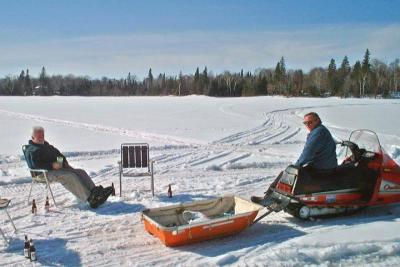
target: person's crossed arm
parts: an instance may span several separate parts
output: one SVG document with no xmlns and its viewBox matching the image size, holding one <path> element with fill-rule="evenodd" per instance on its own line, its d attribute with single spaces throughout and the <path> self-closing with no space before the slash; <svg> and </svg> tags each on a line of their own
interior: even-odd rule
<svg viewBox="0 0 400 267">
<path fill-rule="evenodd" d="M 309 134 L 302 152 L 299 158 L 295 164 L 296 166 L 300 167 L 306 164 L 312 164 L 313 161 L 319 150 L 320 151 L 323 147 L 324 143 L 322 142 L 324 138 L 323 133 L 318 129 L 316 129 L 310 133 Z"/>
</svg>

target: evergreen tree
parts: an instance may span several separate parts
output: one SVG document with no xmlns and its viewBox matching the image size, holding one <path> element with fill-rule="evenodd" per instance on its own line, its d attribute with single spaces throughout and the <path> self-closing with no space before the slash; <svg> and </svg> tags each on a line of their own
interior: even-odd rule
<svg viewBox="0 0 400 267">
<path fill-rule="evenodd" d="M 365 94 L 365 90 L 367 85 L 368 79 L 370 75 L 371 68 L 370 59 L 370 53 L 368 49 L 367 49 L 365 53 L 361 68 L 362 74 L 362 96 L 366 95 Z"/>
<path fill-rule="evenodd" d="M 49 80 L 44 66 L 43 66 L 40 73 L 39 78 L 39 82 L 41 93 L 45 95 L 49 95 L 51 90 L 48 87 L 48 80 Z"/>
<path fill-rule="evenodd" d="M 130 72 L 129 72 L 126 80 L 127 81 L 127 85 L 129 88 L 132 84 L 132 77 Z"/>
<path fill-rule="evenodd" d="M 203 94 L 207 94 L 207 93 L 209 89 L 209 84 L 208 71 L 206 65 L 205 67 L 202 74 L 201 81 L 201 89 Z"/>
<path fill-rule="evenodd" d="M 148 74 L 148 78 L 150 83 L 153 83 L 154 78 L 153 77 L 152 70 L 150 67 Z"/>
<path fill-rule="evenodd" d="M 279 93 L 280 89 L 280 83 L 282 75 L 281 72 L 280 62 L 278 62 L 275 68 L 274 75 L 274 88 L 272 93 L 277 94 L 275 93 Z"/>
<path fill-rule="evenodd" d="M 25 74 L 24 70 L 22 70 L 19 76 L 19 80 L 24 80 L 25 78 Z"/>
<path fill-rule="evenodd" d="M 15 91 L 15 95 L 24 95 L 25 93 L 25 87 L 24 89 L 25 85 L 24 82 L 25 78 L 25 74 L 24 70 L 22 70 L 18 78 L 18 79 L 15 90 L 13 91 Z"/>
<path fill-rule="evenodd" d="M 273 77 L 275 88 L 274 92 L 273 93 L 283 94 L 287 94 L 288 93 L 287 90 L 286 69 L 284 57 L 281 57 L 280 61 L 276 65 Z"/>
<path fill-rule="evenodd" d="M 26 72 L 24 80 L 24 85 L 25 91 L 26 93 L 24 94 L 28 95 L 32 95 L 32 84 L 29 73 L 29 69 L 27 69 Z"/>
<path fill-rule="evenodd" d="M 150 92 L 153 87 L 153 83 L 154 79 L 152 72 L 152 69 L 150 68 L 148 73 L 147 82 L 147 88 Z"/>
<path fill-rule="evenodd" d="M 281 57 L 279 64 L 280 62 L 280 74 L 282 77 L 280 78 L 284 78 L 286 74 L 286 69 L 284 57 Z"/>
<path fill-rule="evenodd" d="M 206 65 L 203 71 L 203 78 L 208 79 L 208 76 L 207 67 Z"/>
<path fill-rule="evenodd" d="M 275 68 L 274 77 L 275 82 L 277 82 L 281 80 L 281 75 L 282 77 L 280 62 L 278 62 Z"/>
<path fill-rule="evenodd" d="M 353 69 L 351 76 L 356 88 L 358 88 L 359 93 L 359 97 L 363 96 L 362 95 L 362 76 L 363 76 L 361 64 L 359 61 L 357 61 L 354 66 Z"/>
<path fill-rule="evenodd" d="M 46 81 L 47 77 L 46 71 L 44 66 L 43 66 L 40 73 L 39 77 L 39 81 L 41 86 L 45 86 Z"/>
<path fill-rule="evenodd" d="M 351 69 L 348 59 L 347 54 L 343 59 L 340 67 L 339 70 L 341 73 L 342 74 L 346 76 L 350 73 Z"/>
<path fill-rule="evenodd" d="M 339 93 L 345 95 L 345 97 L 348 93 L 348 77 L 351 71 L 350 63 L 349 63 L 347 55 L 343 58 L 340 68 L 339 68 L 337 73 L 338 77 L 338 87 Z"/>
<path fill-rule="evenodd" d="M 201 91 L 200 88 L 200 76 L 199 67 L 197 67 L 195 72 L 194 79 L 194 87 L 193 85 L 194 93 L 197 94 L 201 94 L 200 91 Z"/>
<path fill-rule="evenodd" d="M 199 67 L 197 67 L 195 73 L 194 78 L 196 83 L 197 82 L 198 82 L 200 78 Z"/>
<path fill-rule="evenodd" d="M 370 59 L 370 53 L 368 48 L 365 53 L 364 58 L 362 64 L 362 69 L 363 73 L 365 73 L 369 72 L 371 68 Z"/>
<path fill-rule="evenodd" d="M 336 95 L 338 90 L 337 75 L 336 64 L 334 59 L 332 58 L 328 67 L 328 72 L 327 76 L 328 80 L 328 85 L 330 90 L 333 95 Z"/>
</svg>

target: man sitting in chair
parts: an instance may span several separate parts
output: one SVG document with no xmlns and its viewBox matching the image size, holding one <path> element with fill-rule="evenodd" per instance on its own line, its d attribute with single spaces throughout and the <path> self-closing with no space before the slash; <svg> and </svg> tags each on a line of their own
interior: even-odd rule
<svg viewBox="0 0 400 267">
<path fill-rule="evenodd" d="M 37 126 L 32 128 L 32 138 L 26 148 L 25 152 L 27 161 L 29 166 L 34 169 L 44 169 L 48 170 L 47 177 L 50 183 L 54 181 L 59 182 L 69 191 L 82 201 L 88 201 L 91 208 L 96 208 L 105 202 L 111 194 L 116 195 L 113 186 L 104 188 L 101 186 L 96 186 L 90 177 L 84 170 L 71 167 L 63 154 L 56 148 L 44 140 L 44 127 Z"/>
</svg>

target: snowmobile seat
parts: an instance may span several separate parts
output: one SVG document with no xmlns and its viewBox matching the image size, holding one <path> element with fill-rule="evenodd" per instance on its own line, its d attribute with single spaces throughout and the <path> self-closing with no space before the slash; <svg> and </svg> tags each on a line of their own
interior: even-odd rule
<svg viewBox="0 0 400 267">
<path fill-rule="evenodd" d="M 300 169 L 298 178 L 295 189 L 295 194 L 307 194 L 321 192 L 326 192 L 340 190 L 345 190 L 349 192 L 362 192 L 367 198 L 371 195 L 378 176 L 378 172 L 366 168 L 364 164 L 360 164 L 356 165 L 352 163 L 347 163 L 339 166 L 329 174 L 325 174 L 311 169 Z"/>
<path fill-rule="evenodd" d="M 122 196 L 122 176 L 128 177 L 147 176 L 151 176 L 151 189 L 153 197 L 154 195 L 154 169 L 153 167 L 154 161 L 149 159 L 149 144 L 145 143 L 123 143 L 121 146 L 121 159 L 118 163 L 119 167 L 120 196 Z"/>
<path fill-rule="evenodd" d="M 303 169 L 300 170 L 294 193 L 297 194 L 307 194 L 319 192 L 323 192 L 341 190 L 346 190 L 359 191 L 362 186 L 363 182 L 363 176 L 357 167 L 349 165 L 344 168 L 340 168 L 339 170 L 335 170 L 328 174 L 323 173 L 310 169 L 307 170 Z"/>
</svg>

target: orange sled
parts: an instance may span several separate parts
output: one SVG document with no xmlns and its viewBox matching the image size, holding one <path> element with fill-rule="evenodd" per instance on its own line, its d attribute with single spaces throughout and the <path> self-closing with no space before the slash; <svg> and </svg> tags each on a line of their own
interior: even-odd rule
<svg viewBox="0 0 400 267">
<path fill-rule="evenodd" d="M 156 236 L 167 246 L 178 246 L 209 239 L 235 234 L 243 230 L 250 225 L 251 225 L 258 213 L 263 207 L 259 205 L 235 196 L 224 196 L 217 199 L 198 201 L 158 208 L 142 210 L 142 216 L 145 228 L 148 232 Z"/>
</svg>

